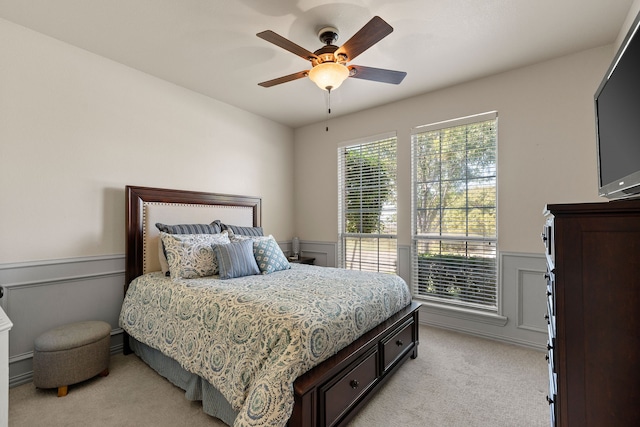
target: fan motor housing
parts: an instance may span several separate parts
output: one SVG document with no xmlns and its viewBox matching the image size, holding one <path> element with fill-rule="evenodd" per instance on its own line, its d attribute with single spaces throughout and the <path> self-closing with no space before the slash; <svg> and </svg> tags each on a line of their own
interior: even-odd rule
<svg viewBox="0 0 640 427">
<path fill-rule="evenodd" d="M 331 45 L 335 43 L 338 39 L 339 35 L 338 34 L 338 30 L 334 27 L 329 26 L 325 26 L 319 30 L 318 35 L 318 39 L 326 45 Z"/>
<path fill-rule="evenodd" d="M 335 57 L 334 53 L 339 47 L 333 44 L 338 40 L 338 31 L 335 27 L 325 26 L 318 31 L 318 38 L 326 45 L 314 52 L 318 59 L 312 62 L 316 65 L 325 62 L 345 62 L 345 59 Z"/>
</svg>

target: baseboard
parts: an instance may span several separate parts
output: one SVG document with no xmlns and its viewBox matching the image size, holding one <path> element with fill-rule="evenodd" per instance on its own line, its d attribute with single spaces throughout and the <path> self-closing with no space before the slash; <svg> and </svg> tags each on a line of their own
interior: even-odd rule
<svg viewBox="0 0 640 427">
<path fill-rule="evenodd" d="M 540 344 L 539 342 L 521 339 L 472 329 L 461 327 L 453 327 L 449 324 L 444 322 L 430 321 L 429 322 L 420 320 L 420 324 L 428 326 L 460 333 L 503 343 L 508 344 L 516 345 L 538 351 L 543 352 L 547 351 L 545 346 Z"/>
<path fill-rule="evenodd" d="M 33 372 L 29 371 L 16 376 L 10 377 L 9 380 L 9 388 L 17 387 L 18 386 L 29 383 L 33 381 Z"/>
</svg>

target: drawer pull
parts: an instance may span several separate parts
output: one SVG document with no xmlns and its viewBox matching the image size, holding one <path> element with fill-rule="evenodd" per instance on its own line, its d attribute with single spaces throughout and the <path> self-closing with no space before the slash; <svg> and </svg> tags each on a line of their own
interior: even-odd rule
<svg viewBox="0 0 640 427">
<path fill-rule="evenodd" d="M 359 387 L 359 383 L 358 381 L 354 379 L 355 380 L 351 380 L 350 385 L 353 389 L 355 389 Z"/>
<path fill-rule="evenodd" d="M 403 342 L 402 340 L 398 340 L 397 342 L 396 340 L 396 345 L 399 347 L 403 346 Z"/>
<path fill-rule="evenodd" d="M 545 360 L 548 361 L 549 361 L 549 356 L 547 353 L 545 356 Z"/>
<path fill-rule="evenodd" d="M 554 400 L 552 399 L 548 396 L 546 396 L 546 399 L 549 404 L 550 405 L 554 403 Z"/>
<path fill-rule="evenodd" d="M 553 347 L 549 342 L 547 345 L 547 350 L 552 350 L 553 348 Z"/>
</svg>

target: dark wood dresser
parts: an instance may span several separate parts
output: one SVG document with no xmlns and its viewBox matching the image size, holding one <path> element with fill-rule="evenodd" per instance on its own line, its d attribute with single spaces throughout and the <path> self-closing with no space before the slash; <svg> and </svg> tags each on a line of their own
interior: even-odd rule
<svg viewBox="0 0 640 427">
<path fill-rule="evenodd" d="M 546 249 L 547 267 L 547 300 L 549 383 L 548 399 L 552 426 L 640 426 L 640 420 L 640 284 L 640 200 L 581 204 L 556 204 L 547 206 L 545 213 L 547 219 L 542 236 Z"/>
</svg>

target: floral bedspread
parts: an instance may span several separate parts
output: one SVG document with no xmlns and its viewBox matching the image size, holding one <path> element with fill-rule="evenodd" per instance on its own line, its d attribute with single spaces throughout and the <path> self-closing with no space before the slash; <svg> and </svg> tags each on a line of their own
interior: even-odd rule
<svg viewBox="0 0 640 427">
<path fill-rule="evenodd" d="M 300 375 L 334 354 L 408 304 L 411 299 L 408 287 L 402 279 L 394 275 L 297 264 L 292 264 L 292 268 L 270 274 L 223 280 L 214 277 L 176 280 L 165 277 L 159 272 L 143 275 L 132 282 L 125 297 L 120 317 L 120 326 L 132 336 L 178 361 L 185 369 L 202 377 L 218 388 L 235 410 L 239 411 L 234 426 L 284 426 L 290 417 L 293 406 L 293 382 Z"/>
</svg>

